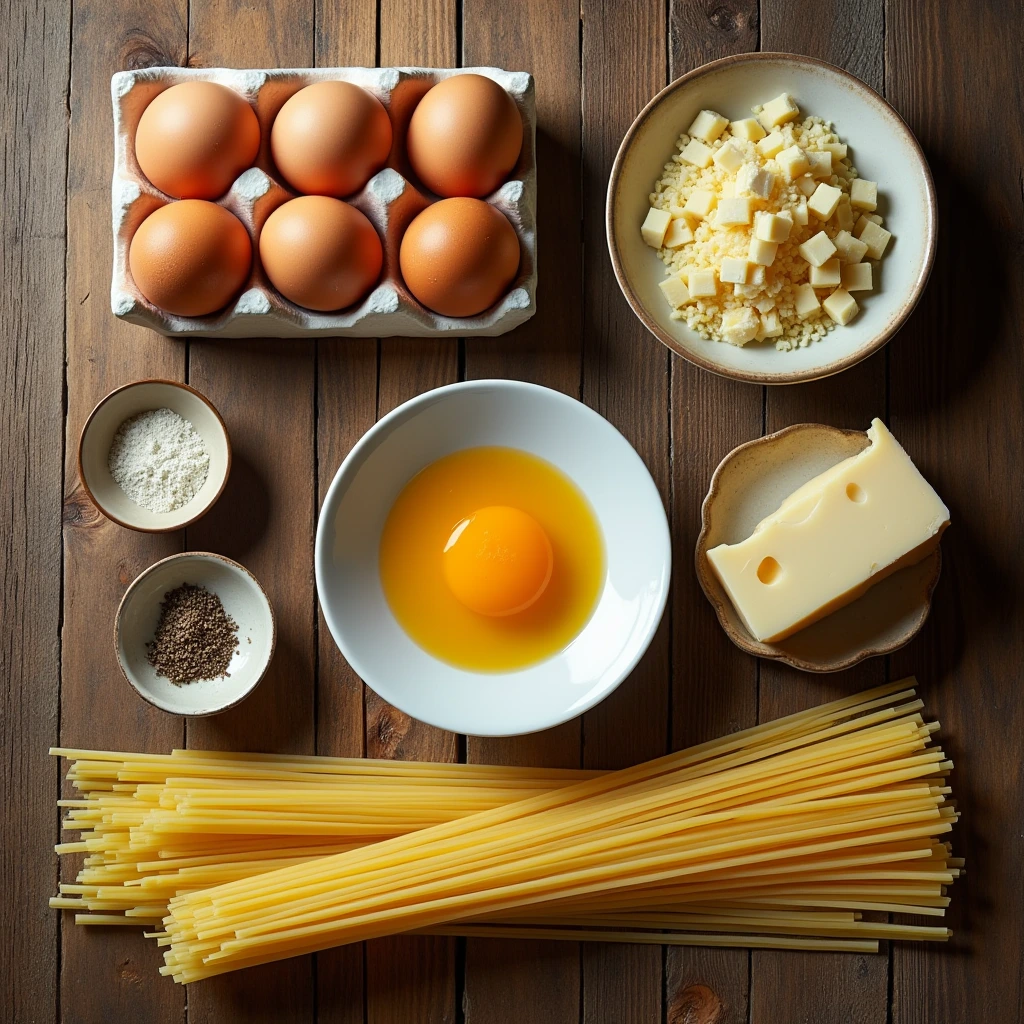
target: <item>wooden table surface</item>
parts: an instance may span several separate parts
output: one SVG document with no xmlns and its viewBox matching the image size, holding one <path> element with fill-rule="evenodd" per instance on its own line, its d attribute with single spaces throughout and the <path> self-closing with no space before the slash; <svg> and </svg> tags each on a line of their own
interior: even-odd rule
<svg viewBox="0 0 1024 1024">
<path fill-rule="evenodd" d="M 652 1022 L 711 1024 L 1020 1022 L 1023 1016 L 1024 772 L 1022 487 L 1024 270 L 1024 129 L 1020 72 L 1024 19 L 1011 1 L 819 0 L 311 0 L 24 0 L 4 5 L 2 333 L 2 644 L 3 825 L 0 1019 L 21 1022 L 365 1022 Z M 46 754 L 51 744 L 162 751 L 178 746 L 597 767 L 622 766 L 907 673 L 918 673 L 929 711 L 941 718 L 963 819 L 954 837 L 970 873 L 954 888 L 949 947 L 898 945 L 872 956 L 399 938 L 323 953 L 181 988 L 158 976 L 159 951 L 132 929 L 80 929 L 45 906 L 57 883 L 59 765 Z M 119 69 L 161 65 L 260 67 L 371 64 L 498 65 L 535 74 L 539 120 L 540 283 L 538 316 L 500 340 L 172 341 L 115 320 L 109 308 L 111 129 L 109 76 Z M 455 380 L 494 376 L 534 380 L 581 398 L 616 424 L 645 458 L 670 512 L 677 561 L 671 605 L 651 650 L 633 676 L 605 703 L 555 731 L 505 741 L 466 738 L 421 725 L 384 703 L 347 669 L 318 614 L 312 574 L 316 510 L 342 457 L 376 418 L 412 395 Z M 756 49 L 805 53 L 843 66 L 883 93 L 909 122 L 924 146 L 938 183 L 940 235 L 937 263 L 922 304 L 890 346 L 856 368 L 820 383 L 768 389 L 718 379 L 670 355 L 632 316 L 611 274 L 605 243 L 603 194 L 617 143 L 642 104 L 669 80 L 712 58 Z M 695 581 L 691 559 L 701 501 L 714 466 L 735 444 L 799 420 L 865 428 L 875 414 L 886 420 L 953 511 L 933 616 L 909 648 L 837 676 L 815 678 L 740 654 L 727 642 Z M 187 548 L 218 551 L 242 561 L 265 583 L 279 615 L 280 641 L 270 676 L 250 701 L 222 716 L 187 723 L 142 703 L 117 673 L 111 642 L 112 615 L 127 584 L 157 558 Z M 112 525 L 88 502 L 75 469 L 78 435 L 89 409 L 114 386 L 149 376 L 186 380 L 211 398 L 229 424 L 237 458 L 227 490 L 211 513 L 184 533 L 148 537 Z"/>
</svg>

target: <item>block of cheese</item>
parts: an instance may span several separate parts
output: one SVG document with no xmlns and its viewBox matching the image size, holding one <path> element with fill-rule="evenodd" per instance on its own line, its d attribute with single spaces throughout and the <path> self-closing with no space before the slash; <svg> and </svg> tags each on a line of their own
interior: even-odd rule
<svg viewBox="0 0 1024 1024">
<path fill-rule="evenodd" d="M 757 526 L 750 537 L 738 543 L 720 545 L 706 552 L 711 566 L 750 633 L 762 642 L 777 643 L 858 598 L 869 588 L 897 570 L 920 561 L 934 550 L 950 520 L 947 508 L 882 422 L 876 418 L 867 432 L 871 445 L 862 452 L 841 462 L 799 488 Z"/>
</svg>

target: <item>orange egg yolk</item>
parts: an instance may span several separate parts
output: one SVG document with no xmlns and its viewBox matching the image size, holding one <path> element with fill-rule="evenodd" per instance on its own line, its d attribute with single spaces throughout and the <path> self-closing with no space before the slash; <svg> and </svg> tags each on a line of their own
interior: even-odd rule
<svg viewBox="0 0 1024 1024">
<path fill-rule="evenodd" d="M 553 553 L 549 538 L 538 522 L 524 511 L 508 506 L 490 506 L 480 509 L 454 527 L 443 551 L 443 570 L 446 582 L 457 599 L 470 610 L 486 616 L 509 616 L 524 611 L 537 601 L 550 582 L 553 569 Z"/>
</svg>

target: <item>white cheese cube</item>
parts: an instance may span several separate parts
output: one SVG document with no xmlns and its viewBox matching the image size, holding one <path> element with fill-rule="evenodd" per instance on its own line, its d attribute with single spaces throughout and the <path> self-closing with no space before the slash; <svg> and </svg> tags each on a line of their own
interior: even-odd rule
<svg viewBox="0 0 1024 1024">
<path fill-rule="evenodd" d="M 808 202 L 808 209 L 822 220 L 828 220 L 835 212 L 843 194 L 840 189 L 824 182 L 820 182 Z"/>
<path fill-rule="evenodd" d="M 768 198 L 771 194 L 774 186 L 775 176 L 766 169 L 753 162 L 747 162 L 740 168 L 736 178 L 736 191 L 741 194 L 747 192 L 762 198 Z"/>
<path fill-rule="evenodd" d="M 867 253 L 868 246 L 856 238 L 846 230 L 840 230 L 833 239 L 834 244 L 841 260 L 845 264 L 855 264 L 860 262 Z"/>
<path fill-rule="evenodd" d="M 851 204 L 857 208 L 874 211 L 877 204 L 877 182 L 860 178 L 852 180 L 850 190 Z"/>
<path fill-rule="evenodd" d="M 712 150 L 702 142 L 697 139 L 691 139 L 680 153 L 680 159 L 699 168 L 706 168 L 711 163 L 712 157 Z"/>
<path fill-rule="evenodd" d="M 751 635 L 764 642 L 776 643 L 860 597 L 867 589 L 905 565 L 920 561 L 933 553 L 950 518 L 949 511 L 883 424 L 876 418 L 867 433 L 872 445 L 798 488 L 775 512 L 763 519 L 747 540 L 715 546 L 706 553 L 709 562 Z"/>
<path fill-rule="evenodd" d="M 795 184 L 798 190 L 805 198 L 809 198 L 815 191 L 817 184 L 809 174 L 802 176 L 796 180 Z"/>
<path fill-rule="evenodd" d="M 671 220 L 670 211 L 658 209 L 651 207 L 640 230 L 644 240 L 650 247 L 661 248 Z"/>
<path fill-rule="evenodd" d="M 764 138 L 757 142 L 756 147 L 759 153 L 766 159 L 772 159 L 784 149 L 785 145 L 785 139 L 781 132 L 773 131 Z"/>
<path fill-rule="evenodd" d="M 782 243 L 788 240 L 793 224 L 791 218 L 781 216 L 768 212 L 758 211 L 754 216 L 754 236 L 759 239 L 768 242 Z"/>
<path fill-rule="evenodd" d="M 823 150 L 829 152 L 834 159 L 834 164 L 838 164 L 841 160 L 846 158 L 848 153 L 848 146 L 844 143 L 827 143 L 822 146 Z"/>
<path fill-rule="evenodd" d="M 665 248 L 676 249 L 683 245 L 693 241 L 694 237 L 692 230 L 684 218 L 680 217 L 672 220 L 666 233 L 663 244 Z"/>
<path fill-rule="evenodd" d="M 781 336 L 783 332 L 783 328 L 777 310 L 770 310 L 763 313 L 761 318 L 764 337 L 769 338 Z"/>
<path fill-rule="evenodd" d="M 686 132 L 687 135 L 707 143 L 715 141 L 722 133 L 728 125 L 728 120 L 713 110 L 702 110 L 697 116 Z"/>
<path fill-rule="evenodd" d="M 730 142 L 727 142 L 714 152 L 713 161 L 716 166 L 729 173 L 733 173 L 744 163 L 744 155 L 737 146 Z"/>
<path fill-rule="evenodd" d="M 739 198 L 734 197 L 730 198 L 723 198 L 719 201 L 717 209 L 717 225 L 724 226 L 745 225 L 750 223 L 751 217 L 751 200 L 746 197 Z"/>
<path fill-rule="evenodd" d="M 809 167 L 805 152 L 798 146 L 794 145 L 780 151 L 775 158 L 788 181 L 792 181 L 806 173 Z"/>
<path fill-rule="evenodd" d="M 766 313 L 775 308 L 775 299 L 771 296 L 763 296 L 753 303 L 755 309 L 762 314 Z"/>
<path fill-rule="evenodd" d="M 761 292 L 761 288 L 748 282 L 747 284 L 733 284 L 733 291 L 734 295 L 746 299 L 753 299 Z"/>
<path fill-rule="evenodd" d="M 818 266 L 811 266 L 809 273 L 809 283 L 815 288 L 838 287 L 841 282 L 841 266 L 839 257 L 835 257 Z"/>
<path fill-rule="evenodd" d="M 849 323 L 859 310 L 856 300 L 844 289 L 838 288 L 822 302 L 825 312 L 838 324 L 844 326 Z"/>
<path fill-rule="evenodd" d="M 687 279 L 688 288 L 691 298 L 714 297 L 717 293 L 717 285 L 714 268 L 692 268 L 688 270 Z"/>
<path fill-rule="evenodd" d="M 730 180 L 726 180 L 721 183 L 719 189 L 719 197 L 722 198 L 733 197 L 737 194 L 735 178 Z"/>
<path fill-rule="evenodd" d="M 671 215 L 674 219 L 677 218 L 683 217 L 685 211 L 681 205 L 674 204 L 669 207 Z"/>
<path fill-rule="evenodd" d="M 820 309 L 820 303 L 817 296 L 814 291 L 813 287 L 808 283 L 804 283 L 797 288 L 795 302 L 795 312 L 802 320 L 819 309 Z"/>
<path fill-rule="evenodd" d="M 819 267 L 834 256 L 837 250 L 832 241 L 824 231 L 820 231 L 797 248 L 801 256 L 813 267 Z"/>
<path fill-rule="evenodd" d="M 848 201 L 844 201 L 841 199 L 835 213 L 836 222 L 840 229 L 848 232 L 852 231 L 854 224 L 853 210 Z"/>
<path fill-rule="evenodd" d="M 792 213 L 794 223 L 799 226 L 806 226 L 809 218 L 806 200 L 801 200 L 793 210 Z"/>
<path fill-rule="evenodd" d="M 843 266 L 841 272 L 841 285 L 847 292 L 872 290 L 873 286 L 872 279 L 872 267 L 870 263 L 858 262 Z"/>
<path fill-rule="evenodd" d="M 867 254 L 874 259 L 881 259 L 892 236 L 889 231 L 872 222 L 868 221 L 858 233 L 858 238 L 867 248 Z"/>
<path fill-rule="evenodd" d="M 863 230 L 866 224 L 870 222 L 880 226 L 882 225 L 882 220 L 881 216 L 871 213 L 863 214 L 859 217 L 853 230 L 855 235 L 859 235 Z"/>
<path fill-rule="evenodd" d="M 807 157 L 810 169 L 809 174 L 816 179 L 827 179 L 831 177 L 832 173 L 832 154 L 826 151 L 824 152 L 808 152 Z"/>
<path fill-rule="evenodd" d="M 745 307 L 737 309 L 731 309 L 724 312 L 722 318 L 722 335 L 728 343 L 738 346 L 742 346 L 753 340 L 760 326 L 760 319 L 752 309 Z"/>
<path fill-rule="evenodd" d="M 766 132 L 755 118 L 751 117 L 735 121 L 731 123 L 731 131 L 734 137 L 747 141 L 756 142 L 766 137 Z"/>
<path fill-rule="evenodd" d="M 707 218 L 715 203 L 715 195 L 709 191 L 701 189 L 694 189 L 685 203 L 683 209 L 686 215 L 699 219 Z"/>
<path fill-rule="evenodd" d="M 750 262 L 764 266 L 768 266 L 773 263 L 776 257 L 778 247 L 778 243 L 768 242 L 753 236 L 749 242 L 748 258 Z"/>
<path fill-rule="evenodd" d="M 678 274 L 673 274 L 658 284 L 666 299 L 673 308 L 679 308 L 691 301 L 690 295 L 687 286 Z"/>
<path fill-rule="evenodd" d="M 768 130 L 796 119 L 799 114 L 799 108 L 787 93 L 783 93 L 774 99 L 764 104 L 758 118 L 762 125 Z"/>
<path fill-rule="evenodd" d="M 724 283 L 741 284 L 746 284 L 750 264 L 744 259 L 733 257 L 724 257 L 721 263 L 719 273 L 720 280 Z"/>
</svg>

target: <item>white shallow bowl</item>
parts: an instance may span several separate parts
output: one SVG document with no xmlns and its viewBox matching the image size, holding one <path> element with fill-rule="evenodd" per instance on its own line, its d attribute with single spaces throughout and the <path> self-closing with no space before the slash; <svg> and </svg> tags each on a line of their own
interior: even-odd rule
<svg viewBox="0 0 1024 1024">
<path fill-rule="evenodd" d="M 753 53 L 724 58 L 689 72 L 656 95 L 638 116 L 622 141 L 610 177 L 606 211 L 609 248 L 618 282 L 635 313 L 664 344 L 693 363 L 724 376 L 760 384 L 792 383 L 829 376 L 858 363 L 882 347 L 909 316 L 925 287 L 933 261 L 937 229 L 936 198 L 930 171 L 918 142 L 898 113 L 866 84 L 838 67 L 807 57 L 776 53 Z M 882 260 L 876 263 L 876 291 L 855 293 L 861 311 L 849 325 L 833 329 L 822 341 L 789 352 L 777 351 L 772 341 L 740 347 L 704 339 L 670 316 L 670 309 L 657 285 L 665 278 L 665 266 L 641 237 L 640 229 L 649 207 L 649 196 L 675 150 L 676 140 L 702 108 L 713 109 L 732 120 L 751 116 L 751 107 L 788 91 L 803 113 L 832 121 L 861 177 L 878 182 L 879 209 L 893 238 Z"/>
<path fill-rule="evenodd" d="M 186 552 L 168 557 L 147 568 L 128 588 L 117 610 L 115 625 L 115 649 L 121 671 L 140 696 L 158 708 L 176 715 L 201 716 L 216 714 L 238 704 L 256 688 L 270 664 L 276 644 L 275 618 L 268 596 L 254 576 L 240 564 L 218 554 L 206 552 Z M 238 625 L 238 646 L 224 678 L 177 685 L 157 673 L 147 660 L 146 643 L 153 639 L 164 595 L 184 583 L 202 586 L 219 597 L 225 610 Z"/>
<path fill-rule="evenodd" d="M 208 511 L 221 495 L 229 476 L 231 464 L 231 445 L 224 421 L 209 399 L 191 387 L 177 381 L 150 379 L 125 385 L 111 392 L 93 409 L 82 430 L 78 453 L 80 479 L 91 500 L 106 517 L 122 526 L 141 532 L 162 533 L 184 528 L 197 520 Z M 109 452 L 114 435 L 125 420 L 142 412 L 166 407 L 190 422 L 201 437 L 210 459 L 207 479 L 190 501 L 172 512 L 154 512 L 135 503 L 114 480 L 108 467 Z"/>
<path fill-rule="evenodd" d="M 610 423 L 576 400 L 546 388 L 515 381 L 489 380 L 455 384 L 429 392 L 401 405 L 367 432 L 342 464 L 331 485 L 321 511 L 316 538 L 316 579 L 320 603 L 333 637 L 355 671 L 380 696 L 414 718 L 445 729 L 480 736 L 514 735 L 548 728 L 583 713 L 611 693 L 634 668 L 651 641 L 663 613 L 669 588 L 671 555 L 668 523 L 658 490 L 640 457 Z M 595 612 L 568 648 L 539 664 L 514 672 L 478 673 L 456 668 L 431 656 L 408 637 L 391 613 L 380 583 L 378 560 L 382 527 L 395 500 L 410 478 L 434 461 L 459 449 L 490 445 L 512 447 L 543 457 L 571 478 L 586 496 L 601 526 L 608 570 Z"/>
</svg>

